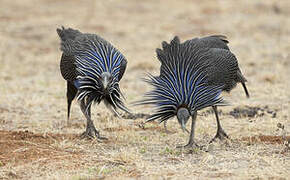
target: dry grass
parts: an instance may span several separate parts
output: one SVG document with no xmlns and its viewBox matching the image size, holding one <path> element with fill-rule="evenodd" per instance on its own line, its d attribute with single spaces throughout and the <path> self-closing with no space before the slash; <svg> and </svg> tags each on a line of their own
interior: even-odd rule
<svg viewBox="0 0 290 180">
<path fill-rule="evenodd" d="M 289 134 L 290 130 L 290 93 L 289 89 L 290 51 L 290 4 L 289 0 L 265 1 L 155 1 L 151 0 L 145 1 L 130 0 L 124 1 L 67 1 L 45 0 L 41 1 L 31 0 L 14 1 L 2 0 L 0 16 L 0 131 L 0 179 L 93 179 L 98 178 L 115 179 L 120 178 L 161 179 L 165 178 L 182 179 L 287 179 L 290 174 Z M 246 99 L 242 87 L 238 86 L 230 95 L 225 94 L 226 99 L 231 102 L 233 106 L 220 108 L 223 127 L 232 138 L 228 141 L 215 143 L 208 145 L 208 141 L 214 136 L 216 129 L 214 116 L 210 110 L 199 112 L 196 133 L 197 142 L 204 146 L 204 150 L 181 150 L 174 148 L 178 144 L 184 144 L 189 136 L 182 133 L 175 119 L 168 123 L 169 134 L 165 133 L 162 124 L 146 124 L 144 129 L 138 125 L 145 120 L 141 117 L 134 120 L 126 118 L 117 119 L 102 105 L 93 108 L 93 118 L 97 127 L 110 140 L 103 142 L 82 140 L 77 137 L 85 128 L 85 121 L 76 102 L 73 106 L 71 125 L 66 125 L 65 83 L 59 72 L 59 42 L 55 29 L 62 25 L 78 28 L 84 32 L 92 32 L 97 33 L 111 42 L 124 53 L 129 61 L 127 70 L 121 84 L 128 103 L 140 99 L 142 94 L 151 88 L 139 80 L 147 70 L 157 75 L 159 66 L 154 52 L 162 40 L 169 40 L 175 35 L 179 35 L 182 40 L 209 34 L 225 34 L 229 38 L 231 48 L 238 58 L 242 71 L 249 80 L 248 87 L 251 95 L 251 99 Z M 130 107 L 136 113 L 149 113 L 150 109 Z"/>
</svg>

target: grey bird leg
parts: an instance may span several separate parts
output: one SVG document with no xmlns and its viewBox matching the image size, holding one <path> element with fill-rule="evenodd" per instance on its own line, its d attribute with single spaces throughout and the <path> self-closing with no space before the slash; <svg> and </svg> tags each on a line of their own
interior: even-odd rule
<svg viewBox="0 0 290 180">
<path fill-rule="evenodd" d="M 71 105 L 71 104 L 77 93 L 77 89 L 71 82 L 67 81 L 67 95 L 66 93 L 67 97 L 67 124 L 69 124 L 70 113 Z"/>
<path fill-rule="evenodd" d="M 184 146 L 179 146 L 176 148 L 199 148 L 199 146 L 195 143 L 194 138 L 195 125 L 196 121 L 197 113 L 196 111 L 192 116 L 191 132 L 190 133 L 189 142 Z"/>
<path fill-rule="evenodd" d="M 83 138 L 87 138 L 91 139 L 96 137 L 97 139 L 102 140 L 107 140 L 107 138 L 105 137 L 101 137 L 99 133 L 99 131 L 97 131 L 92 120 L 91 119 L 91 112 L 90 108 L 92 107 L 88 107 L 88 109 L 87 110 L 87 106 L 84 100 L 82 100 L 80 104 L 81 109 L 87 120 L 87 124 L 86 131 L 83 133 L 82 133 L 81 137 Z"/>
<path fill-rule="evenodd" d="M 225 138 L 229 138 L 228 136 L 222 128 L 220 123 L 218 115 L 217 106 L 212 106 L 213 110 L 214 110 L 217 122 L 217 132 L 215 136 L 210 142 L 211 143 L 217 138 L 221 140 L 223 140 Z"/>
</svg>

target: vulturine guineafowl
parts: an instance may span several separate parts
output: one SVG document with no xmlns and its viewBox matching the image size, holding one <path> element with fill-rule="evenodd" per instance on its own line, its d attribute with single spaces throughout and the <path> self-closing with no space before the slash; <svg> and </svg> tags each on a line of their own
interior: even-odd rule
<svg viewBox="0 0 290 180">
<path fill-rule="evenodd" d="M 227 45 L 228 41 L 227 41 L 225 36 L 219 35 L 212 35 L 214 36 L 209 36 L 201 38 L 195 38 L 184 42 L 183 45 L 187 48 L 210 49 L 208 53 L 212 54 L 212 58 L 206 58 L 200 59 L 201 63 L 205 64 L 207 67 L 205 71 L 207 74 L 209 79 L 208 81 L 209 85 L 224 85 L 223 91 L 229 92 L 235 87 L 238 82 L 242 84 L 247 97 L 249 97 L 249 94 L 245 84 L 246 80 L 242 74 L 240 69 L 238 65 L 238 62 L 234 54 L 232 53 Z M 210 142 L 214 141 L 217 138 L 222 139 L 228 136 L 222 128 L 219 120 L 217 108 L 216 106 L 212 106 L 215 113 L 217 124 L 217 132 L 214 138 Z M 165 49 L 170 45 L 167 43 L 162 41 L 162 45 Z M 164 123 L 165 130 L 166 128 L 166 120 Z M 191 60 L 196 61 L 196 58 Z"/>
<path fill-rule="evenodd" d="M 164 45 L 163 50 L 159 49 L 156 50 L 157 56 L 161 63 L 160 74 L 159 76 L 155 76 L 149 75 L 149 79 L 145 80 L 147 82 L 155 88 L 153 90 L 145 94 L 145 99 L 139 102 L 139 104 L 147 104 L 156 105 L 156 112 L 150 116 L 147 121 L 159 120 L 159 122 L 165 121 L 175 116 L 177 116 L 178 121 L 182 129 L 187 131 L 185 126 L 191 115 L 192 121 L 190 135 L 188 144 L 184 147 L 190 147 L 197 146 L 194 140 L 194 133 L 197 111 L 210 106 L 227 105 L 220 96 L 220 95 L 225 85 L 209 85 L 208 81 L 210 80 L 206 71 L 208 64 L 202 63 L 205 59 L 212 58 L 213 55 L 210 51 L 210 49 L 200 48 L 196 45 L 188 46 L 184 44 L 180 44 L 179 38 L 175 37 L 170 44 Z"/>
<path fill-rule="evenodd" d="M 57 29 L 57 32 L 61 40 L 61 50 L 63 53 L 61 58 L 60 67 L 61 73 L 63 77 L 67 82 L 67 102 L 68 106 L 67 112 L 68 120 L 70 115 L 70 108 L 72 100 L 77 96 L 77 98 L 80 103 L 80 107 L 87 120 L 87 124 L 86 131 L 81 135 L 87 137 L 95 137 L 102 139 L 98 131 L 97 131 L 91 118 L 91 110 L 90 110 L 92 103 L 99 103 L 103 100 L 107 106 L 117 114 L 117 109 L 120 109 L 129 113 L 122 100 L 122 94 L 119 87 L 119 83 L 126 69 L 127 61 L 121 53 L 108 42 L 97 35 L 93 34 L 83 33 L 77 30 L 62 27 L 62 29 Z"/>
</svg>

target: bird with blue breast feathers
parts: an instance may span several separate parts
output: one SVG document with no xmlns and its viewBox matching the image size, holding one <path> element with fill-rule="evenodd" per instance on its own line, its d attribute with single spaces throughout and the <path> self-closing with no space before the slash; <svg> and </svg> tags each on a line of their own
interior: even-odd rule
<svg viewBox="0 0 290 180">
<path fill-rule="evenodd" d="M 198 46 L 186 46 L 185 44 L 181 44 L 179 39 L 176 35 L 170 44 L 164 44 L 163 49 L 156 49 L 157 56 L 161 63 L 160 72 L 160 76 L 154 76 L 149 74 L 149 78 L 144 80 L 148 83 L 153 86 L 153 90 L 145 94 L 145 99 L 141 100 L 138 104 L 150 104 L 155 106 L 156 108 L 155 112 L 148 118 L 146 122 L 157 120 L 160 122 L 164 122 L 171 118 L 176 116 L 182 130 L 186 131 L 186 125 L 190 117 L 192 117 L 191 130 L 189 140 L 185 147 L 193 147 L 197 146 L 194 140 L 194 134 L 197 111 L 207 107 L 227 105 L 220 95 L 225 85 L 208 85 L 209 78 L 206 72 L 208 65 L 204 63 L 200 63 L 205 59 L 213 57 L 209 49 L 205 48 L 198 48 Z"/>
<path fill-rule="evenodd" d="M 87 125 L 86 130 L 82 135 L 82 137 L 105 139 L 104 137 L 101 137 L 99 132 L 95 127 L 93 122 L 91 119 L 91 106 L 94 102 L 99 104 L 102 101 L 113 111 L 118 115 L 117 109 L 127 112 L 129 112 L 123 102 L 123 96 L 120 90 L 119 83 L 123 76 L 126 69 L 127 61 L 120 51 L 114 47 L 107 41 L 95 34 L 83 33 L 77 30 L 62 27 L 57 29 L 57 32 L 61 40 L 61 47 L 62 55 L 60 65 L 61 74 L 67 82 L 67 114 L 68 120 L 70 115 L 70 109 L 72 101 L 77 97 L 77 99 L 80 103 L 80 107 L 87 120 Z"/>
<path fill-rule="evenodd" d="M 245 83 L 247 80 L 243 75 L 238 65 L 238 62 L 235 56 L 230 50 L 228 46 L 229 41 L 227 40 L 226 36 L 220 35 L 213 35 L 200 38 L 195 38 L 184 42 L 183 45 L 186 48 L 209 49 L 209 53 L 213 55 L 209 58 L 205 58 L 198 60 L 202 63 L 207 65 L 207 68 L 205 70 L 209 78 L 208 83 L 211 85 L 224 85 L 223 91 L 229 92 L 235 87 L 237 83 L 241 83 L 244 89 L 246 95 L 249 99 L 249 94 Z M 213 142 L 216 138 L 221 139 L 228 138 L 228 136 L 223 129 L 220 122 L 217 109 L 217 106 L 212 106 L 216 117 L 217 127 L 217 131 L 215 137 L 209 142 Z M 162 42 L 162 46 L 166 49 L 169 45 L 166 41 Z M 165 120 L 164 125 L 167 132 L 166 124 Z M 196 61 L 196 59 L 192 59 L 192 61 Z"/>
</svg>

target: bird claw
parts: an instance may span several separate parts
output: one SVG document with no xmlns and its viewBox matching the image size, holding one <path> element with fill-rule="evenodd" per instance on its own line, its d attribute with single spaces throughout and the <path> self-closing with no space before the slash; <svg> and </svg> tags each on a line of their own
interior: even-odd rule
<svg viewBox="0 0 290 180">
<path fill-rule="evenodd" d="M 211 143 L 217 139 L 218 138 L 220 140 L 225 140 L 226 138 L 229 139 L 229 136 L 225 133 L 223 129 L 219 130 L 218 130 L 216 135 L 215 136 L 209 143 Z"/>
<path fill-rule="evenodd" d="M 190 133 L 190 131 L 185 128 L 184 131 L 188 133 L 189 135 Z"/>
<path fill-rule="evenodd" d="M 183 146 L 181 145 L 182 146 L 178 146 L 175 148 L 182 149 L 201 149 L 201 147 L 194 142 L 193 143 L 189 143 Z"/>
<path fill-rule="evenodd" d="M 94 128 L 96 127 L 88 127 L 85 132 L 84 131 L 81 135 L 81 138 L 93 139 L 97 138 L 99 140 L 108 140 L 108 138 L 100 136 L 100 133 Z"/>
</svg>

